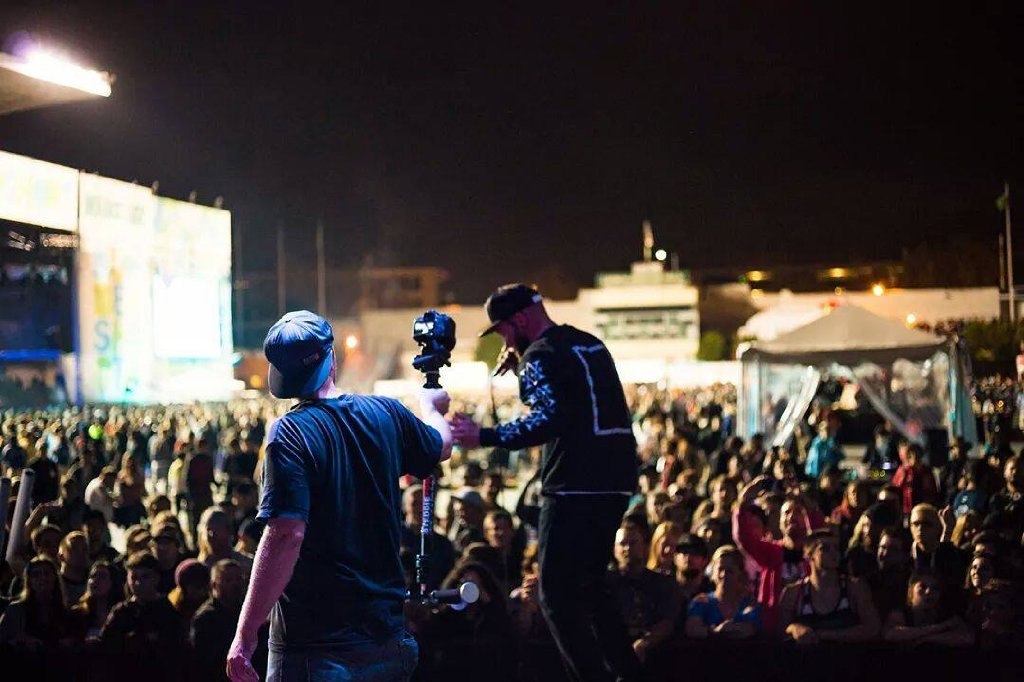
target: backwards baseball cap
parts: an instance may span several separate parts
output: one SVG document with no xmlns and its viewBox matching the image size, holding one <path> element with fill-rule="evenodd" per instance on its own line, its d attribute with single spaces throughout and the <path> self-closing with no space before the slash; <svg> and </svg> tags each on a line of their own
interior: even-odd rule
<svg viewBox="0 0 1024 682">
<path fill-rule="evenodd" d="M 313 394 L 324 384 L 330 372 L 334 337 L 333 331 L 327 320 L 309 311 L 301 310 L 287 313 L 270 328 L 264 342 L 264 353 L 269 362 L 268 383 L 272 394 L 278 398 L 294 398 Z"/>
<path fill-rule="evenodd" d="M 499 323 L 510 318 L 515 314 L 536 303 L 540 303 L 543 299 L 537 290 L 522 283 L 502 285 L 489 296 L 485 304 L 485 308 L 489 319 L 492 324 L 481 332 L 479 336 L 485 336 L 495 331 Z"/>
</svg>

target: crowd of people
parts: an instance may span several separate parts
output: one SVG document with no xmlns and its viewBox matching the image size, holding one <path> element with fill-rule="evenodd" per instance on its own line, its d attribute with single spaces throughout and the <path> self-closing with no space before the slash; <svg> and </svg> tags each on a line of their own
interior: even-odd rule
<svg viewBox="0 0 1024 682">
<path fill-rule="evenodd" d="M 259 497 L 257 479 L 258 454 L 268 423 L 286 406 L 267 402 L 249 402 L 230 405 L 7 411 L 0 425 L 0 468 L 13 484 L 6 514 L 6 560 L 0 568 L 0 650 L 32 666 L 39 679 L 224 679 L 224 659 L 235 629 L 262 526 L 255 518 Z M 31 485 L 31 512 L 20 529 L 12 528 L 21 485 Z"/>
<path fill-rule="evenodd" d="M 1024 651 L 1020 601 L 1024 562 L 1024 468 L 1009 441 L 995 439 L 973 450 L 958 442 L 938 467 L 920 447 L 881 427 L 874 454 L 895 464 L 886 469 L 852 465 L 834 436 L 842 420 L 821 412 L 809 439 L 800 431 L 792 448 L 770 448 L 759 435 L 746 440 L 734 436 L 735 388 L 721 384 L 698 391 L 668 393 L 639 387 L 628 390 L 638 447 L 639 487 L 617 533 L 607 583 L 639 658 L 650 665 L 681 641 L 697 646 L 744 639 L 812 650 L 844 643 Z M 66 679 L 224 679 L 224 657 L 234 632 L 259 536 L 259 455 L 268 425 L 288 407 L 285 402 L 251 401 L 230 404 L 6 412 L 0 421 L 0 463 L 14 485 L 6 515 L 10 527 L 24 471 L 33 471 L 32 508 L 0 574 L 0 651 L 19 653 L 38 667 L 87 659 Z M 561 670 L 540 607 L 536 534 L 539 509 L 536 453 L 459 452 L 441 478 L 445 488 L 429 544 L 428 584 L 452 588 L 470 580 L 481 588 L 474 604 L 430 607 L 409 601 L 407 626 L 421 643 L 419 678 L 435 679 L 464 670 L 468 656 L 477 675 L 506 679 L 550 679 Z M 403 481 L 402 556 L 410 588 L 414 588 L 423 488 L 410 478 Z M 460 404 L 457 409 L 486 415 L 486 405 Z M 502 417 L 521 408 L 502 403 Z"/>
</svg>

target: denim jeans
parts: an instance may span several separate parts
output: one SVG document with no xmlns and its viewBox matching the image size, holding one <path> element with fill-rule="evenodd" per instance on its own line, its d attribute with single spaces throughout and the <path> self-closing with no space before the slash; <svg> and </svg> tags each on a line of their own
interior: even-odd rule
<svg viewBox="0 0 1024 682">
<path fill-rule="evenodd" d="M 371 644 L 357 648 L 307 650 L 294 652 L 269 652 L 267 682 L 404 682 L 410 679 L 416 667 L 418 658 L 418 645 L 415 639 L 408 635 L 379 645 Z"/>
</svg>

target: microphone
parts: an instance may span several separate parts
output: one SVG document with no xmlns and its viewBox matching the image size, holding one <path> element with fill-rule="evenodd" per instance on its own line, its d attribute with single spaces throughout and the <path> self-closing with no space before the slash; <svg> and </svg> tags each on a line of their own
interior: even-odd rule
<svg viewBox="0 0 1024 682">
<path fill-rule="evenodd" d="M 504 346 L 497 359 L 495 368 L 491 376 L 496 377 L 501 376 L 510 371 L 514 371 L 518 365 L 520 357 L 517 350 L 508 346 Z"/>
<path fill-rule="evenodd" d="M 477 602 L 479 598 L 479 587 L 473 582 L 468 581 L 453 589 L 438 589 L 430 592 L 430 602 L 437 604 L 449 604 L 453 610 L 462 610 L 468 605 Z"/>
</svg>

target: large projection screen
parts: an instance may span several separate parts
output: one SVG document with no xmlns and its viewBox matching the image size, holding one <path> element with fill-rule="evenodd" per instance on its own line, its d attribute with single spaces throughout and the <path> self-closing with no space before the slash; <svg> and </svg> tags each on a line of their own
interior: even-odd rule
<svg viewBox="0 0 1024 682">
<path fill-rule="evenodd" d="M 231 306 L 231 222 L 227 211 L 154 196 L 149 189 L 84 173 L 81 177 L 79 295 L 81 386 L 83 399 L 90 402 L 173 402 L 228 399 L 233 389 Z"/>
<path fill-rule="evenodd" d="M 80 201 L 79 220 L 80 242 L 78 271 L 79 349 L 82 397 L 89 402 L 144 402 L 155 398 L 152 382 L 153 347 L 152 343 L 153 309 L 150 291 L 150 273 L 152 269 L 155 198 L 149 188 L 84 173 L 80 177 Z"/>
</svg>

